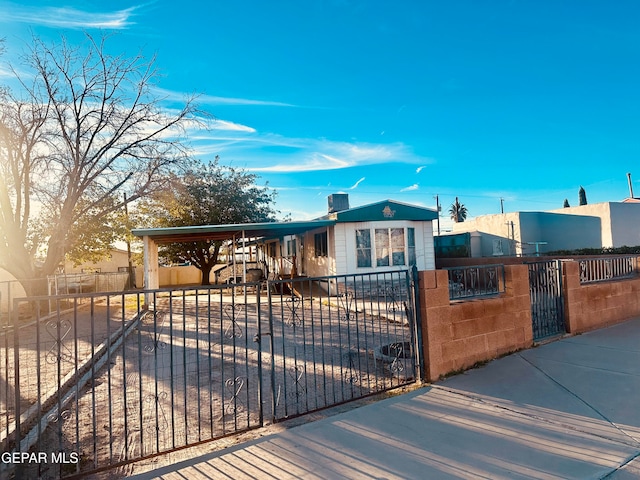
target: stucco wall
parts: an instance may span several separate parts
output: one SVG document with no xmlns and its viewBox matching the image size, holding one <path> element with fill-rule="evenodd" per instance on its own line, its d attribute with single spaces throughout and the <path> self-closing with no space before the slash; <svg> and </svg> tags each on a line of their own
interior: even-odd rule
<svg viewBox="0 0 640 480">
<path fill-rule="evenodd" d="M 194 266 L 187 266 L 165 267 L 158 267 L 159 279 L 159 287 L 193 285 L 197 285 L 201 283 L 201 271 Z M 136 283 L 140 286 L 143 282 L 143 267 L 136 267 Z M 213 283 L 213 275 L 211 273 L 210 278 Z"/>
<path fill-rule="evenodd" d="M 600 218 L 596 216 L 572 215 L 566 212 L 562 214 L 546 212 L 513 212 L 503 214 L 485 215 L 467 221 L 454 224 L 454 233 L 478 231 L 481 236 L 481 256 L 494 256 L 494 240 L 502 240 L 504 255 L 528 255 L 535 254 L 536 250 L 535 242 L 547 242 L 538 246 L 538 252 L 543 253 L 556 250 L 587 248 L 600 248 L 602 231 Z"/>
<path fill-rule="evenodd" d="M 634 246 L 640 245 L 640 203 L 602 202 L 603 203 L 590 204 L 562 209 L 553 210 L 554 213 L 594 216 L 601 219 L 601 246 L 606 248 L 611 247 Z"/>
<path fill-rule="evenodd" d="M 615 247 L 630 246 L 636 246 L 640 245 L 640 204 L 636 203 L 610 203 L 611 241 L 611 246 Z"/>
<path fill-rule="evenodd" d="M 72 262 L 66 261 L 65 264 L 65 273 L 83 273 L 83 269 L 88 272 L 94 271 L 98 271 L 102 273 L 118 272 L 119 267 L 128 267 L 128 252 L 121 250 L 112 250 L 108 258 L 98 262 L 87 262 L 77 266 L 74 266 Z"/>
</svg>

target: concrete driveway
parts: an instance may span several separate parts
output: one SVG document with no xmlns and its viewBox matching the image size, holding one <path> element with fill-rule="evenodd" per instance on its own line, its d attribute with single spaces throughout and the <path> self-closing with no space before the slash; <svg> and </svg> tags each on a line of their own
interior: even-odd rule
<svg viewBox="0 0 640 480">
<path fill-rule="evenodd" d="M 485 366 L 403 395 L 384 400 L 313 422 L 287 429 L 225 449 L 157 468 L 133 478 L 191 479 L 331 479 L 335 478 L 420 479 L 484 478 L 489 479 L 640 479 L 640 318 L 613 327 L 557 341 L 494 361 Z"/>
</svg>

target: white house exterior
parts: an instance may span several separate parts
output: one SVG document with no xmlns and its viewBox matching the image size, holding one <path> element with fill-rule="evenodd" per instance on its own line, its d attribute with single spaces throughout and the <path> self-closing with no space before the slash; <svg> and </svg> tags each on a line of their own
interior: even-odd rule
<svg viewBox="0 0 640 480">
<path fill-rule="evenodd" d="M 435 210 L 391 200 L 387 200 L 353 208 L 348 208 L 348 199 L 345 194 L 337 194 L 329 197 L 329 214 L 312 221 L 182 227 L 158 229 L 137 229 L 132 233 L 143 238 L 145 247 L 145 288 L 157 288 L 159 280 L 157 272 L 157 244 L 199 239 L 228 240 L 235 242 L 256 242 L 259 247 L 258 261 L 267 277 L 272 278 L 303 275 L 310 277 L 365 273 L 391 272 L 410 268 L 414 265 L 420 270 L 435 269 L 435 263 L 432 221 L 438 217 Z"/>
<path fill-rule="evenodd" d="M 290 265 L 295 261 L 296 274 L 301 274 L 312 277 L 319 276 L 385 272 L 408 268 L 414 265 L 420 270 L 435 269 L 432 220 L 438 217 L 434 210 L 390 200 L 386 200 L 369 205 L 332 212 L 318 220 L 334 220 L 335 224 L 316 229 L 309 230 L 297 235 L 283 237 L 280 247 L 276 249 L 286 260 L 286 265 Z M 290 269 L 285 268 L 283 274 L 291 274 Z"/>
</svg>

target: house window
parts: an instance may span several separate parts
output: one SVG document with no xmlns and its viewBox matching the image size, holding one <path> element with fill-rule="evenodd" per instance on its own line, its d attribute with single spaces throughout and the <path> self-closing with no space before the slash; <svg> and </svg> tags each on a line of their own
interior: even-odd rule
<svg viewBox="0 0 640 480">
<path fill-rule="evenodd" d="M 416 265 L 416 249 L 415 228 L 378 228 L 373 230 L 373 246 L 371 242 L 371 230 L 356 230 L 357 267 L 372 267 L 372 252 L 375 252 L 375 266 L 379 267 L 413 265 Z"/>
<path fill-rule="evenodd" d="M 356 240 L 357 262 L 357 267 L 372 267 L 371 254 L 371 235 L 370 230 L 366 229 L 361 230 L 356 230 Z"/>
<path fill-rule="evenodd" d="M 407 228 L 407 239 L 408 255 L 409 265 L 416 265 L 416 261 L 415 238 L 415 228 Z"/>
<path fill-rule="evenodd" d="M 405 250 L 405 233 L 403 228 L 390 228 L 391 250 L 391 255 L 392 265 L 406 265 Z"/>
<path fill-rule="evenodd" d="M 393 228 L 389 229 L 375 229 L 375 240 L 376 262 L 376 266 L 397 266 L 406 264 L 405 251 L 405 233 L 403 228 Z"/>
<path fill-rule="evenodd" d="M 287 255 L 288 257 L 292 257 L 296 256 L 296 250 L 297 252 L 296 243 L 296 239 L 291 239 L 293 240 L 288 240 L 286 244 L 287 246 Z"/>
<path fill-rule="evenodd" d="M 376 262 L 376 266 L 389 266 L 389 229 L 375 229 L 375 240 Z"/>
<path fill-rule="evenodd" d="M 315 256 L 318 257 L 328 257 L 328 243 L 327 232 L 326 232 L 314 234 L 314 238 Z"/>
</svg>

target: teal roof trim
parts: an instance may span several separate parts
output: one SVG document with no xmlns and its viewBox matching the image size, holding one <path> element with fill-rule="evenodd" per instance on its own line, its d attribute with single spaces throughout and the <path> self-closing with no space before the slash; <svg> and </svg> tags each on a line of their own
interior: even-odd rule
<svg viewBox="0 0 640 480">
<path fill-rule="evenodd" d="M 436 211 L 431 209 L 403 203 L 391 200 L 387 200 L 379 202 L 335 213 L 336 222 L 361 222 L 402 220 L 409 221 L 431 221 L 438 218 Z"/>
<path fill-rule="evenodd" d="M 258 223 L 215 225 L 194 226 L 161 228 L 137 229 L 131 230 L 134 235 L 140 237 L 148 236 L 158 243 L 184 242 L 202 240 L 227 240 L 243 233 L 247 237 L 276 237 L 295 234 L 318 228 L 334 225 L 336 221 L 332 219 L 324 219 L 320 220 Z"/>
</svg>

